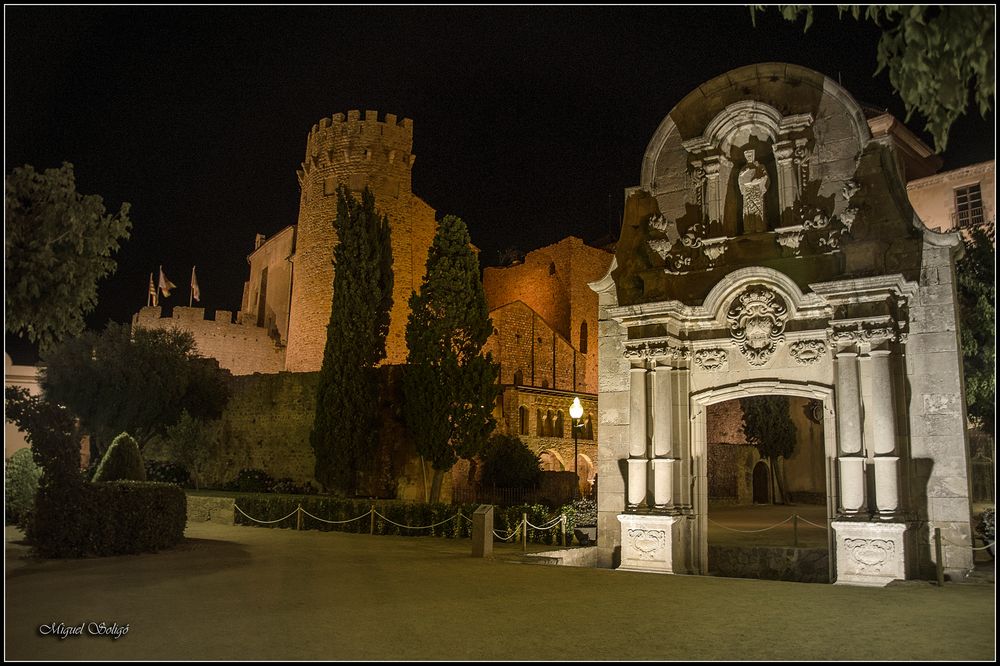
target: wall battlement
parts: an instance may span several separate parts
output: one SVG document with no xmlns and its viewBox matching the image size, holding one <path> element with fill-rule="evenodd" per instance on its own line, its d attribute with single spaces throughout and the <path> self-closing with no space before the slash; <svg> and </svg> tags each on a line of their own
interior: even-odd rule
<svg viewBox="0 0 1000 666">
<path fill-rule="evenodd" d="M 284 369 L 285 349 L 276 345 L 265 328 L 233 322 L 233 312 L 228 310 L 216 310 L 214 319 L 205 319 L 205 308 L 199 308 L 177 306 L 170 317 L 163 316 L 161 307 L 146 307 L 142 308 L 133 318 L 133 327 L 161 329 L 175 328 L 187 331 L 193 335 L 198 353 L 218 360 L 221 367 L 237 375 L 260 373 L 277 373 Z"/>
</svg>

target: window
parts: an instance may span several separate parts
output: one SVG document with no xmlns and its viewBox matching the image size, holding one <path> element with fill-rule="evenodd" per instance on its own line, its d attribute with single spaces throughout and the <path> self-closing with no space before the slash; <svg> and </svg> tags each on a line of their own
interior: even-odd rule
<svg viewBox="0 0 1000 666">
<path fill-rule="evenodd" d="M 551 410 L 547 410 L 543 424 L 543 429 L 542 436 L 547 437 L 551 437 L 553 433 L 553 416 Z"/>
<path fill-rule="evenodd" d="M 555 275 L 556 271 L 556 267 L 554 263 L 555 262 L 551 262 L 548 269 L 549 275 Z"/>
<path fill-rule="evenodd" d="M 514 374 L 513 379 L 513 383 L 515 386 L 519 386 L 523 384 L 523 371 L 519 368 Z"/>
<path fill-rule="evenodd" d="M 580 353 L 586 354 L 588 349 L 588 326 L 586 321 L 583 321 L 580 326 L 580 330 L 579 349 Z"/>
<path fill-rule="evenodd" d="M 564 420 L 562 411 L 557 411 L 554 426 L 553 436 L 558 437 L 564 437 Z"/>
<path fill-rule="evenodd" d="M 521 435 L 529 435 L 528 411 L 526 407 L 522 405 L 519 408 L 519 431 Z"/>
<path fill-rule="evenodd" d="M 544 429 L 544 421 L 541 410 L 539 408 L 536 412 L 536 436 L 543 437 Z"/>
<path fill-rule="evenodd" d="M 977 184 L 961 188 L 955 190 L 957 216 L 957 226 L 961 228 L 966 228 L 982 224 L 984 219 L 981 190 L 978 182 Z"/>
<path fill-rule="evenodd" d="M 593 428 L 591 415 L 588 414 L 586 417 L 585 422 L 582 429 L 583 430 L 582 437 L 583 439 L 592 440 L 593 438 Z"/>
</svg>

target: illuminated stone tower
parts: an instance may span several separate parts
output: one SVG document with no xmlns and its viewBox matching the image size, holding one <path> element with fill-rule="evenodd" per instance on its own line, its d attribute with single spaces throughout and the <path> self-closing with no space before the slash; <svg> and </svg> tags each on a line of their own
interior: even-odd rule
<svg viewBox="0 0 1000 666">
<path fill-rule="evenodd" d="M 415 158 L 412 152 L 412 120 L 404 119 L 399 124 L 395 115 L 388 113 L 382 123 L 376 111 L 366 111 L 363 120 L 359 111 L 349 111 L 346 116 L 338 113 L 315 124 L 308 136 L 305 159 L 297 173 L 301 189 L 286 359 L 286 370 L 300 372 L 317 371 L 321 367 L 331 309 L 334 270 L 332 253 L 338 237 L 333 225 L 337 212 L 337 187 L 342 183 L 359 198 L 366 185 L 374 192 L 378 210 L 387 215 L 390 221 L 394 277 L 393 304 L 387 341 L 387 364 L 399 364 L 406 360 L 405 327 L 409 311 L 408 300 L 412 290 L 419 290 L 425 269 L 427 253 L 436 229 L 435 210 L 411 192 L 411 171 Z"/>
</svg>

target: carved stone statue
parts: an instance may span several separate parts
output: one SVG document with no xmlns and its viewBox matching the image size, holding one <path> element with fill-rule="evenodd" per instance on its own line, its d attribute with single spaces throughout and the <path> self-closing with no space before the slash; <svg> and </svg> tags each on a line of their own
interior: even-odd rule
<svg viewBox="0 0 1000 666">
<path fill-rule="evenodd" d="M 743 198 L 743 213 L 744 233 L 767 232 L 764 203 L 764 195 L 767 190 L 769 179 L 765 168 L 755 160 L 755 150 L 747 150 L 743 153 L 748 162 L 740 172 L 738 178 L 738 185 Z"/>
</svg>

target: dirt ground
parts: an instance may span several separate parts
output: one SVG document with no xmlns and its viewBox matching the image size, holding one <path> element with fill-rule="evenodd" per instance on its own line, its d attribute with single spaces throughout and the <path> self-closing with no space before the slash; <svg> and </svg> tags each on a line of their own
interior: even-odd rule
<svg viewBox="0 0 1000 666">
<path fill-rule="evenodd" d="M 676 576 L 521 564 L 518 546 L 498 546 L 494 559 L 472 559 L 470 542 L 424 537 L 385 537 L 327 532 L 279 530 L 200 523 L 189 525 L 184 545 L 156 554 L 82 560 L 31 560 L 17 530 L 6 529 L 5 658 L 16 660 L 195 660 L 796 660 L 993 660 L 995 656 L 995 588 L 991 583 L 948 583 L 943 589 L 923 581 L 902 582 L 882 589 L 688 576 Z M 85 627 L 81 636 L 41 635 L 53 626 Z M 129 630 L 119 638 L 87 633 L 101 626 Z"/>
</svg>

